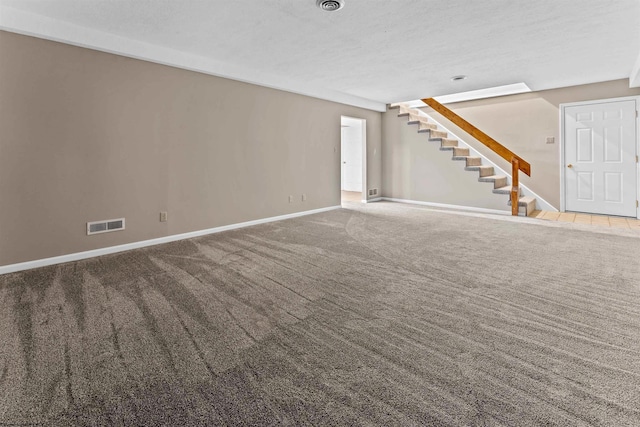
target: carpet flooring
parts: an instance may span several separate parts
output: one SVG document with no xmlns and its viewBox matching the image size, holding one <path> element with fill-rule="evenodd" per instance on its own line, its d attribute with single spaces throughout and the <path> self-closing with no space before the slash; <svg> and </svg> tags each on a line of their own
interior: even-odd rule
<svg viewBox="0 0 640 427">
<path fill-rule="evenodd" d="M 233 426 L 315 425 L 320 426 L 540 426 L 640 426 L 640 233 L 630 230 L 624 234 L 533 220 L 450 213 L 413 206 L 382 202 L 348 208 L 71 263 L 0 276 L 0 425 Z"/>
</svg>

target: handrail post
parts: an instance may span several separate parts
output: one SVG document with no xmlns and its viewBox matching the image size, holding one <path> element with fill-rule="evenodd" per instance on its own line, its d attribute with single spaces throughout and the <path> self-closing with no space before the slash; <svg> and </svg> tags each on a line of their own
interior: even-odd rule
<svg viewBox="0 0 640 427">
<path fill-rule="evenodd" d="M 519 175 L 518 177 L 519 169 L 519 160 L 515 157 L 511 159 L 512 169 L 512 184 L 510 196 L 511 200 L 512 216 L 517 216 L 519 209 Z"/>
</svg>

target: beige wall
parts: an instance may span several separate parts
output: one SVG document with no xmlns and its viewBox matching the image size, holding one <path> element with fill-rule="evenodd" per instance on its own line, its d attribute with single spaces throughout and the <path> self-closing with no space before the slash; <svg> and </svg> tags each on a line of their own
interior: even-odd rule
<svg viewBox="0 0 640 427">
<path fill-rule="evenodd" d="M 526 160 L 531 163 L 532 177 L 521 174 L 521 181 L 558 209 L 560 204 L 560 134 L 559 104 L 564 103 L 640 95 L 640 88 L 629 89 L 627 79 L 530 93 L 446 105 L 451 109 Z M 425 111 L 506 170 L 510 165 L 443 117 L 426 107 Z M 386 160 L 383 169 L 384 181 L 383 188 L 384 194 L 388 195 L 388 183 L 407 171 L 400 171 L 405 165 L 393 168 Z M 546 144 L 546 137 L 555 137 L 555 144 Z M 395 143 L 394 141 L 385 141 L 385 148 Z M 386 156 L 386 148 L 382 154 Z"/>
<path fill-rule="evenodd" d="M 371 111 L 161 65 L 0 31 L 0 265 L 5 265 L 313 209 L 340 204 L 340 116 L 344 115 L 367 119 L 368 188 L 381 187 L 381 114 Z M 127 230 L 86 237 L 86 221 L 126 217 Z M 159 223 L 159 211 L 168 210 L 169 222 Z M 293 204 L 288 203 L 288 194 L 297 197 Z M 307 201 L 301 202 L 302 193 L 307 194 Z"/>
</svg>

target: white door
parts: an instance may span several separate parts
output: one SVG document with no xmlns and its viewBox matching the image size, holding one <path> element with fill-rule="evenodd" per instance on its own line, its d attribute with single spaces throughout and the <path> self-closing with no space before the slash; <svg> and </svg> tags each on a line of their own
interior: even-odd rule
<svg viewBox="0 0 640 427">
<path fill-rule="evenodd" d="M 360 121 L 352 120 L 354 123 L 349 122 L 349 124 L 342 128 L 342 139 L 341 143 L 342 159 L 342 190 L 347 191 L 362 192 L 362 135 L 362 129 Z"/>
<path fill-rule="evenodd" d="M 565 133 L 565 190 L 567 211 L 636 217 L 637 180 L 636 173 L 636 100 L 624 100 L 565 107 L 564 113 Z"/>
</svg>

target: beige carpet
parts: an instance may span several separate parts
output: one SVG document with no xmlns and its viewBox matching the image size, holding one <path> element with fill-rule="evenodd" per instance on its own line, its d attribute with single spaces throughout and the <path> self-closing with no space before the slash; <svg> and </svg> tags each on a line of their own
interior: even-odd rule
<svg viewBox="0 0 640 427">
<path fill-rule="evenodd" d="M 510 426 L 569 425 L 640 426 L 640 233 L 605 234 L 528 219 L 489 219 L 479 215 L 461 215 L 391 203 L 355 204 L 350 208 L 58 266 L 0 276 L 0 425 L 234 425 L 375 425 Z"/>
</svg>

